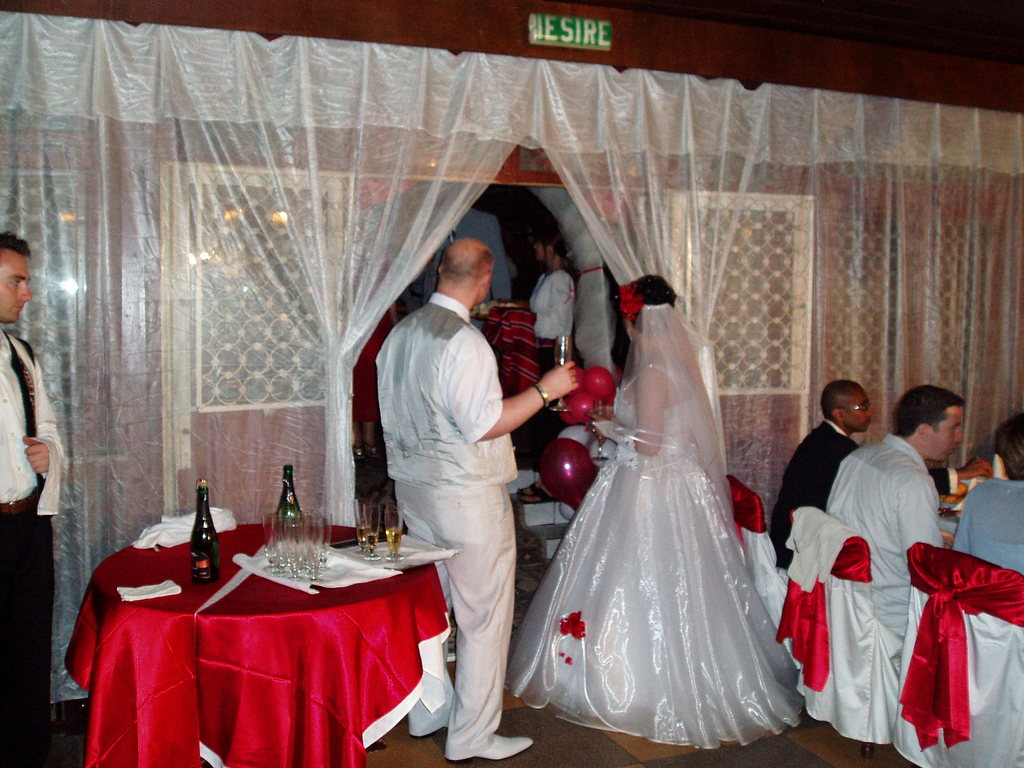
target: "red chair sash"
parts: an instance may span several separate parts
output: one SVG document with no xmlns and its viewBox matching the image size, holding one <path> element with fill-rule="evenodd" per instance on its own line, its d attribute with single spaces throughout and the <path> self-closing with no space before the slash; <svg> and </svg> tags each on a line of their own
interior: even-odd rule
<svg viewBox="0 0 1024 768">
<path fill-rule="evenodd" d="M 732 500 L 734 519 L 738 529 L 743 528 L 756 533 L 763 533 L 767 531 L 763 504 L 759 496 L 735 477 L 731 475 L 727 475 Z"/>
<path fill-rule="evenodd" d="M 922 751 L 937 743 L 940 727 L 947 748 L 970 738 L 970 708 L 966 635 L 963 613 L 975 614 L 986 613 L 1017 626 L 1024 626 L 1024 576 L 1014 571 L 1003 569 L 972 556 L 918 542 L 907 551 L 912 585 L 929 595 L 921 616 L 916 640 L 900 701 L 903 705 L 903 717 L 915 727 Z"/>
<path fill-rule="evenodd" d="M 793 657 L 803 665 L 803 680 L 807 687 L 816 691 L 822 691 L 830 674 L 830 646 L 824 584 L 818 580 L 810 593 L 806 592 L 795 582 L 790 580 L 777 635 L 778 643 L 791 637 Z M 837 578 L 868 583 L 871 578 L 869 546 L 862 537 L 849 537 L 834 562 L 831 574 Z"/>
</svg>

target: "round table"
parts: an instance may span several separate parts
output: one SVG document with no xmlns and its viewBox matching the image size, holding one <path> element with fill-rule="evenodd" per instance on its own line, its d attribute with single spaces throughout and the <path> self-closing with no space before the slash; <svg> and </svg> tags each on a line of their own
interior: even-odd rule
<svg viewBox="0 0 1024 768">
<path fill-rule="evenodd" d="M 395 577 L 311 595 L 241 571 L 231 560 L 236 553 L 254 554 L 262 544 L 262 526 L 246 525 L 220 534 L 221 579 L 212 585 L 191 583 L 188 544 L 158 550 L 124 549 L 107 558 L 92 574 L 65 661 L 72 677 L 91 693 L 85 766 L 177 768 L 198 765 L 200 756 L 215 765 L 285 768 L 365 765 L 365 748 L 393 726 L 420 698 L 432 708 L 439 704 L 448 624 L 445 602 L 434 566 L 413 568 Z M 122 602 L 116 587 L 155 584 L 170 578 L 183 588 L 181 594 L 134 602 Z M 335 540 L 353 535 L 351 529 L 335 528 Z"/>
</svg>

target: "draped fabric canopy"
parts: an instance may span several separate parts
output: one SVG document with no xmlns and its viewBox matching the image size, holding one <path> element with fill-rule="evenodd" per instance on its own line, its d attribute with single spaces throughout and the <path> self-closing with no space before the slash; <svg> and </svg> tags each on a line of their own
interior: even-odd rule
<svg viewBox="0 0 1024 768">
<path fill-rule="evenodd" d="M 1024 226 L 1024 126 L 1021 115 L 768 85 L 751 92 L 736 82 L 648 71 L 307 38 L 266 39 L 246 33 L 0 13 L 0 136 L 2 224 L 31 241 L 34 298 L 16 330 L 39 350 L 71 460 L 57 526 L 58 589 L 55 693 L 61 699 L 76 693 L 60 663 L 84 586 L 95 564 L 165 512 L 189 507 L 196 478 L 208 476 L 214 505 L 231 507 L 241 522 L 254 521 L 275 503 L 280 464 L 294 463 L 300 501 L 349 520 L 354 483 L 349 441 L 350 369 L 366 337 L 518 144 L 547 152 L 608 267 L 620 282 L 654 271 L 670 279 L 717 375 L 729 470 L 771 501 L 791 449 L 817 418 L 816 395 L 830 378 L 851 377 L 865 384 L 879 415 L 868 439 L 882 436 L 892 402 L 909 385 L 930 381 L 961 392 L 968 400 L 966 454 L 983 448 L 997 423 L 1022 402 L 1021 237 Z"/>
</svg>

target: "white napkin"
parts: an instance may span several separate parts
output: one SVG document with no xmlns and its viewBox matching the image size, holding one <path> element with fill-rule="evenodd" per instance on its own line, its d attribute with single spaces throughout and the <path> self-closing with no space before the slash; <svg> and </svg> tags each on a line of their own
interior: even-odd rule
<svg viewBox="0 0 1024 768">
<path fill-rule="evenodd" d="M 826 582 L 836 559 L 847 539 L 860 534 L 818 509 L 811 507 L 798 507 L 793 514 L 793 524 L 790 537 L 785 544 L 795 553 L 788 571 L 789 578 L 795 582 L 806 592 L 812 592 L 816 581 Z"/>
<path fill-rule="evenodd" d="M 244 570 L 274 582 L 311 594 L 318 593 L 314 587 L 327 588 L 339 588 L 400 575 L 395 570 L 375 566 L 368 562 L 356 563 L 332 551 L 328 556 L 326 565 L 322 571 L 320 577 L 315 581 L 270 573 L 266 556 L 260 553 L 250 556 L 240 553 L 233 556 L 233 561 Z"/>
<path fill-rule="evenodd" d="M 159 523 L 154 524 L 144 529 L 132 546 L 140 549 L 176 546 L 189 541 L 194 521 L 194 513 L 177 516 L 164 515 Z M 214 525 L 218 533 L 235 529 L 237 525 L 232 510 L 227 508 L 210 507 Z"/>
<path fill-rule="evenodd" d="M 181 594 L 182 589 L 177 583 L 169 579 L 158 584 L 135 587 L 117 587 L 117 590 L 121 597 L 122 601 L 137 601 L 172 595 Z"/>
<path fill-rule="evenodd" d="M 379 567 L 402 570 L 433 562 L 449 559 L 458 554 L 458 549 L 444 549 L 413 537 L 406 535 L 402 538 L 400 552 L 403 558 L 394 564 L 386 560 L 386 545 L 381 542 L 376 551 L 383 556 L 380 561 L 374 561 Z M 357 547 L 352 547 L 337 551 L 337 555 L 357 564 L 368 564 Z"/>
</svg>

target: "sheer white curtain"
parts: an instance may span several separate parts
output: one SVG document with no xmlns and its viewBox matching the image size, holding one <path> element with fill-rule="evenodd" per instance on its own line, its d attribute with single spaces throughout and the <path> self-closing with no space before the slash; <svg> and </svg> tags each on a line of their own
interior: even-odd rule
<svg viewBox="0 0 1024 768">
<path fill-rule="evenodd" d="M 621 283 L 653 271 L 673 282 L 698 337 L 711 342 L 703 348 L 711 393 L 719 386 L 729 469 L 772 503 L 786 461 L 799 439 L 819 419 L 818 392 L 832 378 L 853 378 L 865 384 L 878 412 L 868 439 L 877 441 L 891 426 L 888 414 L 902 391 L 918 383 L 936 383 L 968 398 L 967 440 L 955 461 L 986 450 L 992 430 L 1020 401 L 1022 340 L 1019 243 L 1022 224 L 1022 115 L 766 85 L 750 92 L 734 81 L 707 81 L 662 73 L 592 68 L 583 73 L 544 63 L 550 109 L 564 118 L 555 131 L 537 136 L 582 213 L 608 265 Z M 602 118 L 596 122 L 575 107 L 581 93 L 591 94 L 589 112 Z M 573 78 L 576 88 L 563 87 L 559 77 Z"/>
<path fill-rule="evenodd" d="M 349 436 L 350 366 L 372 328 L 517 144 L 543 148 L 551 157 L 617 280 L 657 271 L 673 281 L 692 324 L 714 344 L 729 469 L 770 501 L 796 440 L 816 421 L 814 402 L 825 381 L 842 376 L 862 380 L 879 412 L 870 439 L 887 431 L 886 414 L 902 388 L 925 381 L 957 389 L 969 399 L 965 454 L 983 447 L 997 422 L 1023 403 L 1022 265 L 1024 128 L 1020 115 L 770 86 L 748 92 L 735 82 L 603 67 L 336 41 L 282 38 L 270 42 L 250 34 L 0 13 L 0 198 L 8 227 L 29 238 L 35 296 L 15 331 L 32 341 L 41 358 L 71 458 L 57 530 L 59 588 L 54 666 L 57 698 L 75 695 L 60 663 L 91 568 L 166 510 L 190 506 L 197 475 L 209 477 L 214 501 L 249 522 L 275 502 L 281 463 L 295 464 L 301 502 L 344 516 L 353 491 Z"/>
<path fill-rule="evenodd" d="M 114 24 L 88 20 L 2 15 L 0 52 L 7 105 L 0 143 L 6 177 L 3 226 L 24 234 L 39 255 L 32 261 L 36 296 L 19 330 L 40 349 L 72 460 L 57 525 L 57 557 L 60 561 L 54 669 L 59 698 L 75 694 L 61 662 L 85 585 L 96 564 L 166 512 L 190 507 L 196 478 L 209 477 L 214 503 L 232 508 L 240 522 L 254 522 L 277 501 L 281 464 L 294 463 L 301 503 L 349 521 L 354 482 L 350 445 L 351 368 L 377 322 L 500 168 L 513 144 L 484 136 L 469 106 L 483 87 L 472 60 L 433 50 L 347 45 L 297 38 L 275 40 L 208 30 Z"/>
</svg>

